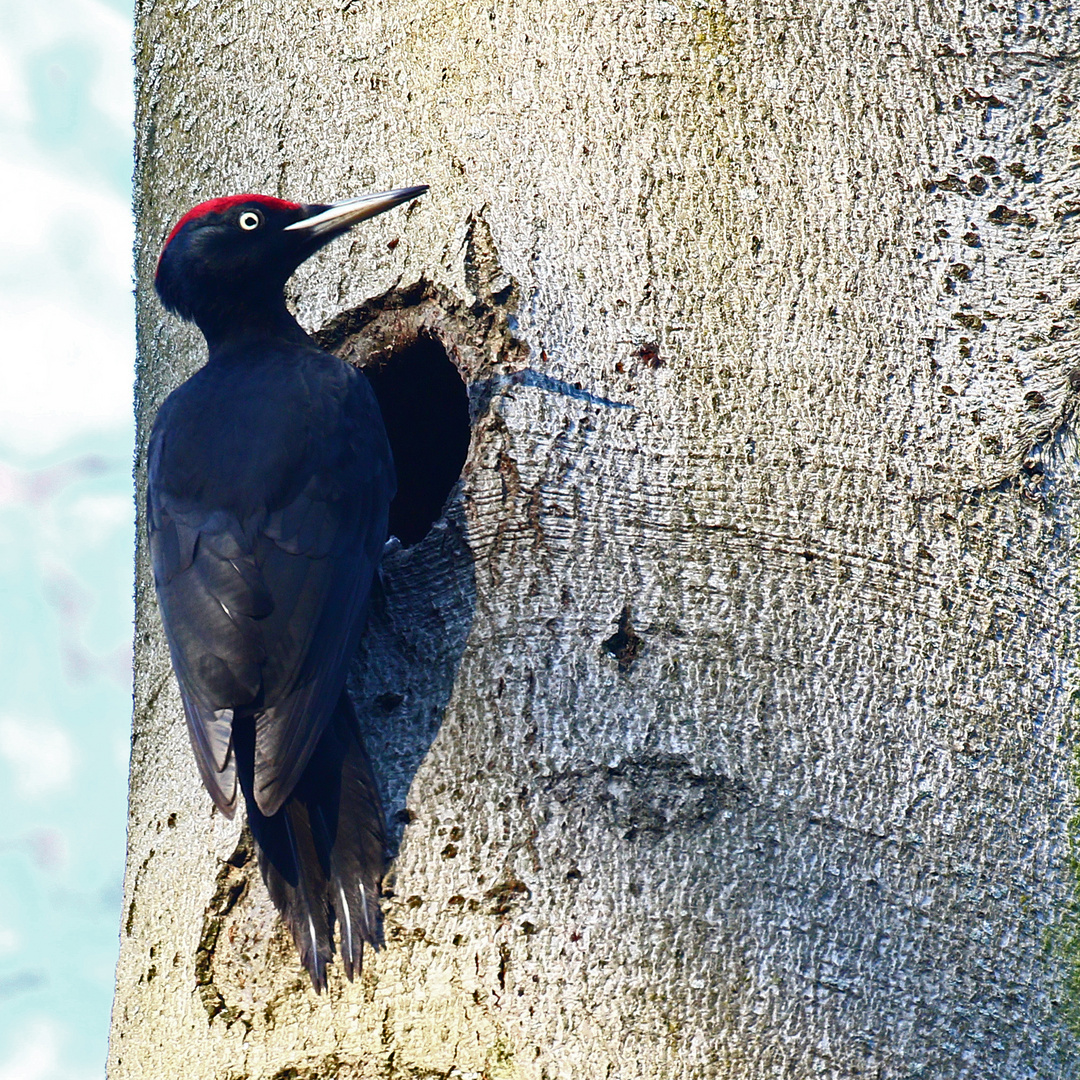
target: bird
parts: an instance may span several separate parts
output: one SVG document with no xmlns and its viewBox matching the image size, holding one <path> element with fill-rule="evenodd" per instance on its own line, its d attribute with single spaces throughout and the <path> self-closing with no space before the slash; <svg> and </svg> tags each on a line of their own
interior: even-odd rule
<svg viewBox="0 0 1080 1080">
<path fill-rule="evenodd" d="M 376 949 L 383 943 L 380 886 L 385 867 L 386 828 L 379 792 L 345 684 L 388 529 L 388 510 L 397 488 L 393 460 L 377 399 L 360 370 L 319 348 L 285 306 L 284 284 L 302 262 L 357 223 L 412 200 L 429 190 L 424 184 L 327 204 L 307 204 L 247 193 L 202 202 L 180 218 L 164 243 L 155 271 L 154 288 L 165 310 L 196 324 L 206 340 L 205 364 L 166 397 L 157 414 L 148 443 L 147 536 L 158 605 L 200 778 L 219 811 L 231 818 L 242 796 L 263 880 L 318 994 L 325 990 L 337 924 L 342 964 L 350 981 L 362 971 L 364 944 Z"/>
</svg>

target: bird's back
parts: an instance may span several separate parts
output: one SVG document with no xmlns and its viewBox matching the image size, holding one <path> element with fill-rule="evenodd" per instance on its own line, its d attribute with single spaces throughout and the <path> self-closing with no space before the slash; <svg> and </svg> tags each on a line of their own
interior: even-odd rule
<svg viewBox="0 0 1080 1080">
<path fill-rule="evenodd" d="M 219 805 L 230 810 L 235 793 L 230 754 L 231 712 L 256 712 L 255 785 L 261 810 L 271 815 L 293 787 L 334 706 L 355 644 L 355 630 L 385 538 L 388 506 L 393 493 L 393 468 L 379 411 L 366 379 L 349 365 L 310 346 L 285 344 L 216 357 L 171 395 L 159 413 L 150 442 L 148 504 L 150 545 L 160 606 L 203 777 Z"/>
</svg>

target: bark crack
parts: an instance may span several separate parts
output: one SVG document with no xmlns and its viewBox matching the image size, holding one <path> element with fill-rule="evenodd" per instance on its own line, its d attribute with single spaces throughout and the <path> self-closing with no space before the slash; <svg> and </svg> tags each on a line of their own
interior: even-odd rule
<svg viewBox="0 0 1080 1080">
<path fill-rule="evenodd" d="M 246 894 L 249 879 L 242 872 L 253 855 L 251 835 L 245 826 L 235 850 L 223 864 L 216 878 L 214 891 L 206 907 L 195 959 L 195 975 L 196 987 L 210 1023 L 219 1015 L 229 1027 L 243 1016 L 239 1008 L 228 1006 L 214 979 L 214 959 L 217 946 L 227 917 Z M 250 1023 L 244 1022 L 249 1029 Z"/>
</svg>

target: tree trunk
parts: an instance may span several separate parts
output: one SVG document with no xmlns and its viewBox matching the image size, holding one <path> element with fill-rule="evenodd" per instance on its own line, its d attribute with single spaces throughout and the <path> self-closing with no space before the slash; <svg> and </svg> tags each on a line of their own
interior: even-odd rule
<svg viewBox="0 0 1080 1080">
<path fill-rule="evenodd" d="M 432 192 L 412 208 L 367 224 L 301 271 L 290 288 L 302 321 L 348 358 L 389 362 L 419 340 L 443 347 L 469 385 L 472 432 L 467 464 L 441 521 L 423 541 L 388 556 L 352 686 L 400 844 L 386 888 L 387 944 L 351 986 L 335 966 L 327 995 L 311 992 L 234 823 L 213 814 L 189 752 L 139 532 L 137 648 L 128 870 L 109 1069 L 112 1080 L 371 1077 L 602 1078 L 1066 1078 L 1080 1071 L 1080 930 L 1074 901 L 1071 508 L 1076 329 L 1080 33 L 1062 0 L 1036 8 L 816 1 L 725 9 L 706 0 L 492 0 L 488 3 L 144 0 L 138 5 L 139 446 L 164 395 L 201 362 L 201 341 L 161 311 L 150 289 L 155 258 L 170 224 L 194 201 L 248 189 L 313 202 L 426 181 Z"/>
</svg>

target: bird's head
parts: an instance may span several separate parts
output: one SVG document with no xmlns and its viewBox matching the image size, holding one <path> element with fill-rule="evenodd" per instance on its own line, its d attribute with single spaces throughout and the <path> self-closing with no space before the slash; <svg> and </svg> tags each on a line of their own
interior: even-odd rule
<svg viewBox="0 0 1080 1080">
<path fill-rule="evenodd" d="M 429 189 L 422 185 L 356 198 L 333 204 L 300 204 L 262 195 L 246 194 L 214 199 L 194 207 L 177 222 L 166 241 L 156 267 L 155 288 L 164 306 L 182 318 L 197 323 L 205 333 L 237 319 L 253 319 L 283 307 L 282 292 L 285 282 L 302 262 L 335 237 L 342 235 L 357 223 L 424 194 Z"/>
</svg>

